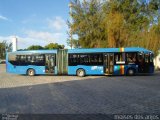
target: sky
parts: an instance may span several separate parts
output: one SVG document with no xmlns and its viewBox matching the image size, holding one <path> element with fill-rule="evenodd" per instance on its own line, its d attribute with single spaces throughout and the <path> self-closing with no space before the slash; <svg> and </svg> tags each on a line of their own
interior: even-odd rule
<svg viewBox="0 0 160 120">
<path fill-rule="evenodd" d="M 66 41 L 68 37 L 67 30 L 68 32 L 67 21 L 68 19 L 69 21 L 69 10 L 68 3 L 69 5 L 69 0 L 0 0 L 0 42 L 4 41 L 2 40 L 8 40 L 6 41 L 11 42 L 11 38 L 15 35 L 18 39 L 18 49 L 22 49 L 26 48 L 31 45 L 39 45 L 44 46 L 51 42 L 53 43 L 64 44 L 67 49 L 67 45 Z"/>
</svg>

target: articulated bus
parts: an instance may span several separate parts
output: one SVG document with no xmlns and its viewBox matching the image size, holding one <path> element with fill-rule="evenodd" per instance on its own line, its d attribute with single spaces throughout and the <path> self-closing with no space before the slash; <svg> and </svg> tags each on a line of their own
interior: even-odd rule
<svg viewBox="0 0 160 120">
<path fill-rule="evenodd" d="M 6 57 L 6 71 L 10 73 L 22 74 L 26 74 L 30 76 L 39 75 L 37 74 L 64 75 L 76 75 L 82 77 L 86 75 L 134 75 L 140 73 L 146 73 L 150 74 L 154 73 L 153 54 L 153 52 L 149 50 L 142 48 L 137 48 L 102 48 L 80 49 L 68 49 L 47 50 L 43 50 L 23 51 L 9 52 Z"/>
</svg>

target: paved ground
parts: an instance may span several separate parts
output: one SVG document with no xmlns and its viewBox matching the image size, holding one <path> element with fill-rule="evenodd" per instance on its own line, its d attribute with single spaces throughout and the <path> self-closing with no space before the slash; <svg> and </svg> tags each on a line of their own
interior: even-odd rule
<svg viewBox="0 0 160 120">
<path fill-rule="evenodd" d="M 146 113 L 160 113 L 160 73 L 156 73 L 155 75 L 151 76 L 136 76 L 132 77 L 122 76 L 114 76 L 110 77 L 102 76 L 89 76 L 81 78 L 74 76 L 40 76 L 30 77 L 26 76 L 9 74 L 5 72 L 5 65 L 0 65 L 0 113 L 70 113 L 68 114 L 77 113 L 91 113 L 124 114 L 139 113 L 137 114 Z"/>
</svg>

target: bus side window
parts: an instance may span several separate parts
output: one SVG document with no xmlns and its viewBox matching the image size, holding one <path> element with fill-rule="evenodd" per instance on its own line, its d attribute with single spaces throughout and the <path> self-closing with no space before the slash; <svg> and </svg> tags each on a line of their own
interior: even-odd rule
<svg viewBox="0 0 160 120">
<path fill-rule="evenodd" d="M 20 61 L 20 55 L 16 55 L 16 61 Z"/>
<path fill-rule="evenodd" d="M 125 53 L 115 53 L 115 64 L 125 64 Z"/>
<path fill-rule="evenodd" d="M 26 58 L 27 62 L 31 61 L 31 55 L 27 55 Z"/>
<path fill-rule="evenodd" d="M 145 62 L 148 63 L 149 61 L 149 54 L 145 54 Z"/>
<path fill-rule="evenodd" d="M 9 54 L 8 56 L 8 60 L 11 64 L 16 65 L 18 65 L 17 58 L 16 54 Z"/>
<path fill-rule="evenodd" d="M 80 56 L 80 63 L 81 65 L 85 65 L 89 64 L 89 55 L 83 54 L 81 55 Z"/>
<path fill-rule="evenodd" d="M 44 57 L 45 59 L 44 55 L 36 55 L 35 65 L 39 65 L 44 66 L 45 64 L 45 62 Z M 53 63 L 54 63 L 54 62 L 53 61 Z"/>
<path fill-rule="evenodd" d="M 78 56 L 79 55 L 75 54 L 71 57 L 73 57 L 73 63 L 76 64 L 78 63 Z"/>
<path fill-rule="evenodd" d="M 144 54 L 142 53 L 138 53 L 138 62 L 143 63 L 144 58 Z"/>
<path fill-rule="evenodd" d="M 31 61 L 32 63 L 36 62 L 36 56 L 34 55 L 31 56 Z"/>
<path fill-rule="evenodd" d="M 20 61 L 23 62 L 27 61 L 26 60 L 26 56 L 25 55 L 21 55 L 20 57 Z"/>
<path fill-rule="evenodd" d="M 16 55 L 16 62 L 17 64 L 15 65 L 20 65 L 20 58 L 21 56 L 20 55 Z"/>
<path fill-rule="evenodd" d="M 77 54 L 69 54 L 69 58 L 68 62 L 69 60 L 69 65 L 72 66 L 76 66 L 79 60 L 78 61 L 79 55 Z"/>
<path fill-rule="evenodd" d="M 27 65 L 30 65 L 31 63 L 31 57 L 33 56 L 29 55 L 26 55 L 26 61 Z"/>
<path fill-rule="evenodd" d="M 90 54 L 89 57 L 89 61 L 90 65 L 103 65 L 102 58 L 102 54 Z"/>
<path fill-rule="evenodd" d="M 20 58 L 20 65 L 26 65 L 26 55 L 21 55 Z"/>
<path fill-rule="evenodd" d="M 126 53 L 127 63 L 129 64 L 136 63 L 136 53 Z"/>
</svg>

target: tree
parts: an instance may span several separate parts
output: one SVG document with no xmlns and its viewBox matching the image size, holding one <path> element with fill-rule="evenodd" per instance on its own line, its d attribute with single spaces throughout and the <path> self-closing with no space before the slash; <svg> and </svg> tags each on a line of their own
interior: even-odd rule
<svg viewBox="0 0 160 120">
<path fill-rule="evenodd" d="M 44 47 L 43 47 L 39 45 L 32 45 L 27 48 L 27 50 L 36 50 L 49 49 L 64 49 L 65 46 L 64 45 L 60 45 L 57 43 L 49 43 L 49 44 Z M 23 49 L 22 48 L 22 50 L 23 50 Z"/>
<path fill-rule="evenodd" d="M 110 13 L 107 17 L 105 21 L 107 21 L 103 24 L 106 26 L 106 31 L 108 38 L 105 39 L 107 39 L 108 47 L 120 47 L 124 46 L 125 42 L 125 39 L 124 32 L 126 32 L 124 25 L 124 19 L 122 14 L 120 13 L 116 13 L 116 12 L 114 13 Z"/>
<path fill-rule="evenodd" d="M 3 42 L 0 42 L 0 59 L 5 59 L 6 53 L 7 52 L 11 52 L 12 50 L 12 43 L 6 43 L 8 42 L 4 40 Z"/>
<path fill-rule="evenodd" d="M 104 1 L 96 0 L 84 0 L 80 2 L 80 0 L 71 0 L 72 6 L 72 12 L 70 14 L 73 20 L 70 22 L 68 24 L 73 34 L 78 36 L 78 41 L 74 44 L 79 43 L 80 47 L 86 48 L 105 47 L 144 47 L 153 51 L 156 53 L 160 48 L 159 39 L 158 41 L 160 28 L 159 26 L 160 24 L 160 0 L 108 0 Z"/>
<path fill-rule="evenodd" d="M 43 48 L 46 49 L 64 49 L 65 46 L 64 45 L 60 45 L 57 43 L 51 43 L 47 45 Z"/>
<path fill-rule="evenodd" d="M 79 41 L 80 40 L 74 39 L 72 37 L 72 46 L 71 44 L 71 40 L 69 39 L 67 39 L 67 43 L 68 45 L 73 47 L 74 48 L 80 48 L 81 47 Z"/>
<path fill-rule="evenodd" d="M 39 50 L 43 49 L 43 47 L 39 45 L 34 45 L 30 46 L 26 49 L 29 50 Z"/>
<path fill-rule="evenodd" d="M 152 25 L 152 26 L 149 31 L 145 31 L 142 36 L 143 36 L 143 40 L 142 43 L 138 43 L 141 44 L 142 47 L 150 49 L 150 50 L 154 51 L 156 57 L 158 54 L 158 50 L 160 50 L 160 39 L 159 41 L 160 35 L 160 23 L 157 25 Z"/>
<path fill-rule="evenodd" d="M 104 10 L 105 14 L 104 25 L 105 26 L 107 31 L 106 34 L 108 35 L 108 39 L 109 47 L 127 47 L 136 46 L 137 40 L 139 40 L 139 34 L 145 29 L 149 27 L 149 21 L 147 17 L 145 15 L 146 10 L 143 10 L 143 4 L 147 4 L 145 3 L 141 3 L 137 0 L 111 0 L 113 1 L 106 2 L 104 5 Z"/>
<path fill-rule="evenodd" d="M 85 48 L 100 47 L 102 42 L 99 41 L 104 41 L 104 28 L 100 26 L 100 24 L 102 21 L 103 20 L 101 8 L 101 2 L 100 4 L 99 0 L 92 0 L 88 1 L 84 0 L 82 3 L 78 0 L 73 0 L 72 3 L 72 13 L 70 13 L 72 17 L 73 21 L 71 22 L 69 22 L 69 27 L 70 27 L 73 34 L 77 34 L 80 46 Z"/>
</svg>

